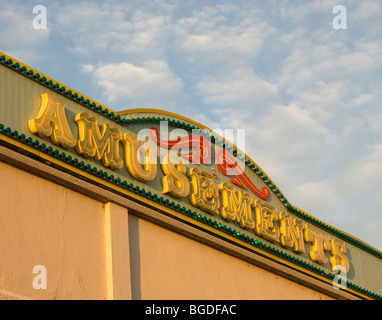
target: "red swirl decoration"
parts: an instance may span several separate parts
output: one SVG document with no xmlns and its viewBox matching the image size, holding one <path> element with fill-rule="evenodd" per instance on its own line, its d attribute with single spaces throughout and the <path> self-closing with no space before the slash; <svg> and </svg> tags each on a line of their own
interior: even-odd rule
<svg viewBox="0 0 382 320">
<path fill-rule="evenodd" d="M 186 148 L 192 151 L 179 154 L 183 157 L 194 163 L 211 164 L 211 147 L 209 141 L 201 135 L 193 134 L 179 138 L 176 140 L 161 140 L 157 129 L 154 126 L 150 131 L 150 138 L 159 146 L 169 150 L 173 148 L 177 149 Z M 240 187 L 247 190 L 249 189 L 262 199 L 267 200 L 269 197 L 269 190 L 264 186 L 261 191 L 253 184 L 243 170 L 237 163 L 233 156 L 225 152 L 224 148 L 216 151 L 216 161 L 219 171 L 226 176 L 232 176 L 231 182 Z"/>
<path fill-rule="evenodd" d="M 238 186 L 247 190 L 249 189 L 262 199 L 267 200 L 269 197 L 269 193 L 268 189 L 264 186 L 261 191 L 255 186 L 244 172 L 242 168 L 237 164 L 237 162 L 232 155 L 226 153 L 224 149 L 219 149 L 216 153 L 216 161 L 220 172 L 227 176 L 232 174 L 231 182 Z"/>
<path fill-rule="evenodd" d="M 180 137 L 176 140 L 161 140 L 157 129 L 154 126 L 150 131 L 150 135 L 152 140 L 159 146 L 165 148 L 169 150 L 173 148 L 175 149 L 180 149 L 187 148 L 192 151 L 184 153 L 179 154 L 185 158 L 194 163 L 211 164 L 211 147 L 209 141 L 204 137 L 200 135 L 192 134 L 184 137 Z"/>
</svg>

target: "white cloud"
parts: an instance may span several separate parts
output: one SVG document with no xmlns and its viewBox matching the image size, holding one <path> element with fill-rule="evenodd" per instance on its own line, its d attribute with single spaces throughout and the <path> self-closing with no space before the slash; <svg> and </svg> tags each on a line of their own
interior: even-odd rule
<svg viewBox="0 0 382 320">
<path fill-rule="evenodd" d="M 377 103 L 380 92 L 374 88 L 382 81 L 377 76 L 382 61 L 380 53 L 382 46 L 376 42 L 366 41 L 355 41 L 350 45 L 346 42 L 340 41 L 336 38 L 314 41 L 316 39 L 308 39 L 301 33 L 296 33 L 295 47 L 281 65 L 280 76 L 277 82 L 280 94 L 288 96 L 292 102 L 302 108 L 309 110 L 317 121 L 322 125 L 332 127 L 334 132 L 341 134 L 349 131 L 346 126 L 350 122 L 346 119 L 362 116 L 364 121 L 369 121 L 365 115 L 364 108 Z M 356 123 L 351 119 L 352 124 Z M 359 135 L 360 132 L 353 132 Z M 298 40 L 300 34 L 302 38 Z"/>
<path fill-rule="evenodd" d="M 379 190 L 378 194 L 382 193 L 382 183 L 381 185 L 382 177 L 382 143 L 377 145 L 370 145 L 365 148 L 362 153 L 357 154 L 357 156 L 346 168 L 346 170 L 343 174 L 343 179 L 344 185 L 348 185 L 357 186 L 356 188 L 352 188 L 348 191 L 353 194 L 366 193 L 373 192 Z"/>
<path fill-rule="evenodd" d="M 7 54 L 25 63 L 30 64 L 34 63 L 43 59 L 39 53 L 41 49 L 45 46 L 49 38 L 50 32 L 50 20 L 48 19 L 47 29 L 34 29 L 32 24 L 33 18 L 37 15 L 32 13 L 33 6 L 30 7 L 15 1 L 11 2 L 7 1 L 0 1 L 1 12 L 0 13 L 0 28 L 1 50 Z"/>
<path fill-rule="evenodd" d="M 90 73 L 94 71 L 96 67 L 94 65 L 90 64 L 86 64 L 82 66 L 83 71 L 86 73 Z"/>
<path fill-rule="evenodd" d="M 211 76 L 206 76 L 201 79 L 197 85 L 197 89 L 204 102 L 216 108 L 215 113 L 225 113 L 226 111 L 221 110 L 220 107 L 229 108 L 229 111 L 245 108 L 257 109 L 263 105 L 265 101 L 269 101 L 270 99 L 277 100 L 278 96 L 277 87 L 273 84 L 263 80 L 251 69 L 242 69 L 231 70 L 229 72 Z"/>
<path fill-rule="evenodd" d="M 264 23 L 260 26 L 240 27 L 236 27 L 222 26 L 217 29 L 213 28 L 205 29 L 201 29 L 199 25 L 197 33 L 189 33 L 190 30 L 182 31 L 185 32 L 182 43 L 182 48 L 188 52 L 207 52 L 220 54 L 224 53 L 237 54 L 241 56 L 253 56 L 258 51 L 261 46 L 265 32 L 269 26 Z"/>
<path fill-rule="evenodd" d="M 57 16 L 56 23 L 56 29 L 63 37 L 72 39 L 74 46 L 68 48 L 69 51 L 84 57 L 93 58 L 95 52 L 99 54 L 104 54 L 103 60 L 113 57 L 127 54 L 130 58 L 140 62 L 155 58 L 161 58 L 166 47 L 162 45 L 167 41 L 169 19 L 167 15 L 158 15 L 143 9 L 135 9 L 133 4 L 126 4 L 114 3 L 110 2 L 98 3 L 81 2 L 74 4 L 68 4 L 62 7 Z"/>
<path fill-rule="evenodd" d="M 183 52 L 188 61 L 195 67 L 210 68 L 218 63 L 220 64 L 244 66 L 251 62 L 259 53 L 263 47 L 265 39 L 271 34 L 277 32 L 273 26 L 259 18 L 262 13 L 257 9 L 252 6 L 226 4 L 206 7 L 195 11 L 189 16 L 181 18 L 173 25 L 176 31 L 174 43 L 177 45 L 177 50 Z"/>
<path fill-rule="evenodd" d="M 297 206 L 308 203 L 305 200 L 302 204 L 298 201 L 304 196 L 298 196 L 296 189 L 307 184 L 315 184 L 322 181 L 323 177 L 322 173 L 329 167 L 328 159 L 328 155 L 331 151 L 330 138 L 329 130 L 325 127 L 321 126 L 314 118 L 310 112 L 295 105 L 284 106 L 282 105 L 274 105 L 268 109 L 268 113 L 261 117 L 257 117 L 256 114 L 245 113 L 243 124 L 246 129 L 247 143 L 247 152 L 275 182 L 281 189 L 290 201 Z"/>
<path fill-rule="evenodd" d="M 321 212 L 326 212 L 330 208 L 336 207 L 336 203 L 338 200 L 337 193 L 330 181 L 317 181 L 315 182 L 310 182 L 302 184 L 293 189 L 290 196 L 292 198 L 298 199 L 300 208 L 309 208 L 310 212 L 320 213 Z"/>
<path fill-rule="evenodd" d="M 359 2 L 358 8 L 353 12 L 355 13 L 351 13 L 348 15 L 352 17 L 350 18 L 359 19 L 367 19 L 371 17 L 379 16 L 381 12 L 381 6 L 380 2 L 374 0 L 371 0 L 367 1 L 363 1 Z"/>
<path fill-rule="evenodd" d="M 382 247 L 382 240 L 378 231 L 382 228 L 382 220 L 380 217 L 380 213 L 382 186 L 381 182 L 382 178 L 382 144 L 376 145 L 368 145 L 361 149 L 357 147 L 354 158 L 345 161 L 333 177 L 330 182 L 333 188 L 333 193 L 337 199 L 333 205 L 329 208 L 321 207 L 321 212 L 332 224 L 345 231 L 365 241 L 378 248 Z"/>
<path fill-rule="evenodd" d="M 315 149 L 317 150 L 321 144 L 323 139 L 327 133 L 327 129 L 319 125 L 311 116 L 307 110 L 302 109 L 295 105 L 291 105 L 287 107 L 283 106 L 276 106 L 272 108 L 268 115 L 259 121 L 261 130 L 259 130 L 258 135 L 263 144 L 271 145 L 275 147 L 281 158 L 280 160 L 284 160 L 291 157 L 294 158 L 302 157 L 310 153 Z"/>
<path fill-rule="evenodd" d="M 151 60 L 146 62 L 141 66 L 137 66 L 126 62 L 120 63 L 109 64 L 97 67 L 93 72 L 94 79 L 103 90 L 107 102 L 114 105 L 119 105 L 119 109 L 123 109 L 135 107 L 160 108 L 176 108 L 176 101 L 180 98 L 183 85 L 181 79 L 172 73 L 165 61 L 157 60 Z"/>
</svg>

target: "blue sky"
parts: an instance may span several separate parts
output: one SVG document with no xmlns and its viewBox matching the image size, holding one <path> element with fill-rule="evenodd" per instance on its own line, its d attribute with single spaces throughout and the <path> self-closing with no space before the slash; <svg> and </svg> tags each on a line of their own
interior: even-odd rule
<svg viewBox="0 0 382 320">
<path fill-rule="evenodd" d="M 8 1 L 0 0 L 0 50 L 64 84 L 117 111 L 140 107 L 163 109 L 188 117 L 213 129 L 246 129 L 246 153 L 272 178 L 291 203 L 324 221 L 382 250 L 382 98 L 382 2 L 373 0 L 271 1 L 170 1 L 160 0 L 144 1 Z M 44 5 L 47 10 L 47 30 L 35 30 L 32 26 L 33 15 L 32 10 L 35 5 Z M 333 7 L 340 4 L 347 8 L 347 30 L 333 29 Z"/>
</svg>

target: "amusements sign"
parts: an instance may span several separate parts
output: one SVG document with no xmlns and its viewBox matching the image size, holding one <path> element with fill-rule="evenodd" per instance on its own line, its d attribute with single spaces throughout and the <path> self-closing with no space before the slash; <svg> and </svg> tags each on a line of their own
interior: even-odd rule
<svg viewBox="0 0 382 320">
<path fill-rule="evenodd" d="M 1 104 L 2 118 L 0 122 L 1 140 L 33 153 L 68 170 L 74 170 L 116 192 L 159 209 L 165 213 L 192 223 L 210 233 L 299 270 L 329 283 L 333 282 L 339 272 L 346 276 L 342 289 L 375 298 L 381 297 L 382 272 L 368 276 L 361 266 L 366 261 L 373 266 L 381 265 L 381 255 L 379 251 L 319 220 L 289 203 L 273 181 L 251 158 L 222 136 L 203 126 L 181 116 L 157 110 L 130 110 L 118 113 L 98 104 L 25 66 L 3 59 L 0 68 Z"/>
</svg>

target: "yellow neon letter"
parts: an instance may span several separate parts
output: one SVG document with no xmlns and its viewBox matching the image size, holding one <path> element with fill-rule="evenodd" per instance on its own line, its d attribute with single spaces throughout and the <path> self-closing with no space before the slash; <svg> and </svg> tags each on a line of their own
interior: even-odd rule
<svg viewBox="0 0 382 320">
<path fill-rule="evenodd" d="M 345 244 L 344 242 L 337 239 L 335 239 L 330 241 L 330 252 L 331 254 L 330 261 L 332 269 L 333 270 L 335 266 L 340 265 L 344 266 L 347 273 L 349 270 L 349 261 L 346 255 L 345 256 L 346 250 Z"/>
<path fill-rule="evenodd" d="M 165 156 L 161 165 L 162 170 L 165 175 L 162 180 L 163 193 L 170 193 L 173 197 L 179 198 L 186 197 L 189 193 L 190 188 L 188 180 L 185 174 L 186 172 L 186 166 L 181 162 L 175 164 L 170 161 L 169 156 Z"/>
<path fill-rule="evenodd" d="M 311 250 L 309 253 L 311 260 L 320 264 L 324 264 L 328 262 L 328 259 L 325 254 L 325 251 L 328 251 L 330 248 L 329 236 L 317 230 L 312 228 L 305 224 L 303 232 L 304 240 L 306 242 L 311 243 Z"/>
<path fill-rule="evenodd" d="M 235 193 L 235 188 L 231 185 L 227 183 L 221 183 L 218 187 L 221 197 L 222 204 L 220 210 L 220 214 L 222 218 L 231 221 L 235 221 L 239 222 L 240 226 L 247 229 L 253 229 L 255 225 L 252 215 L 251 209 L 251 205 L 253 201 L 248 193 L 244 193 L 240 190 Z"/>
<path fill-rule="evenodd" d="M 123 162 L 119 154 L 119 142 L 122 136 L 118 129 L 107 124 L 102 124 L 100 133 L 96 118 L 87 114 L 86 112 L 83 112 L 76 114 L 75 119 L 79 129 L 79 139 L 76 146 L 76 151 L 85 157 L 94 157 L 95 160 L 102 160 L 103 165 L 112 169 L 121 168 L 123 164 Z"/>
<path fill-rule="evenodd" d="M 143 143 L 137 140 L 135 135 L 130 132 L 126 132 L 123 136 L 121 141 L 124 146 L 125 164 L 127 169 L 133 178 L 142 182 L 146 182 L 151 181 L 156 177 L 157 169 L 157 163 L 150 163 L 150 149 L 143 150 L 141 147 Z"/>
<path fill-rule="evenodd" d="M 189 198 L 193 206 L 198 207 L 203 210 L 216 216 L 219 212 L 219 208 L 220 204 L 218 187 L 214 182 L 212 176 L 204 172 L 202 172 L 197 168 L 191 168 L 187 174 L 191 181 L 191 192 Z"/>
<path fill-rule="evenodd" d="M 288 214 L 284 212 L 279 213 L 280 234 L 280 244 L 285 247 L 291 248 L 296 252 L 301 253 L 305 252 L 303 236 L 303 222 L 299 219 L 293 218 Z"/>
<path fill-rule="evenodd" d="M 49 137 L 54 144 L 67 148 L 74 147 L 77 141 L 73 135 L 68 124 L 65 113 L 65 105 L 62 100 L 54 98 L 51 94 L 46 93 L 41 95 L 41 103 L 39 111 L 35 118 L 28 121 L 28 125 L 29 129 L 32 133 L 37 134 L 41 137 L 45 136 Z"/>
<path fill-rule="evenodd" d="M 269 204 L 264 202 L 260 200 L 255 200 L 252 205 L 252 206 L 255 211 L 256 222 L 255 225 L 255 233 L 260 236 L 270 241 L 275 243 L 279 242 L 280 230 L 277 226 L 272 223 L 278 220 L 277 209 Z"/>
</svg>

